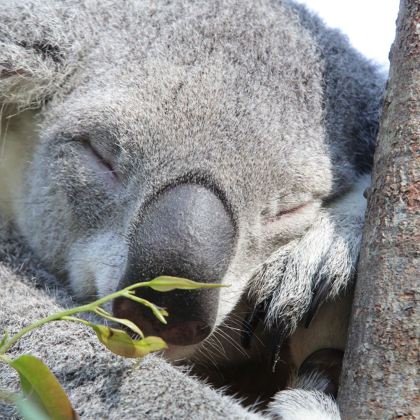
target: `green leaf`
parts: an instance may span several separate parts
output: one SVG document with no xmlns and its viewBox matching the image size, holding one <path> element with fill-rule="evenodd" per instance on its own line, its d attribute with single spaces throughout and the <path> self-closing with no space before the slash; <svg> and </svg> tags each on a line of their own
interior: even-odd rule
<svg viewBox="0 0 420 420">
<path fill-rule="evenodd" d="M 107 319 L 125 326 L 132 330 L 133 332 L 137 334 L 142 338 L 144 338 L 144 335 L 142 331 L 131 321 L 127 319 L 118 318 L 114 317 L 109 313 L 102 308 L 100 307 L 99 307 L 95 309 L 95 313 Z"/>
<path fill-rule="evenodd" d="M 15 402 L 16 407 L 19 413 L 24 420 L 50 420 L 50 418 L 44 411 L 40 409 L 38 405 L 35 404 L 31 401 L 19 395 Z"/>
<path fill-rule="evenodd" d="M 153 352 L 165 349 L 169 348 L 168 347 L 166 343 L 162 338 L 155 336 L 148 336 L 143 339 L 139 340 L 137 340 L 137 345 L 145 351 L 147 351 L 147 354 Z"/>
<path fill-rule="evenodd" d="M 226 285 L 209 283 L 203 283 L 197 282 L 183 278 L 168 276 L 160 276 L 151 281 L 147 282 L 147 286 L 151 287 L 152 289 L 160 292 L 164 292 L 171 291 L 177 289 L 191 290 L 195 289 L 227 287 Z"/>
<path fill-rule="evenodd" d="M 44 411 L 48 418 L 56 420 L 72 420 L 78 418 L 65 392 L 54 375 L 44 363 L 39 359 L 31 355 L 23 355 L 12 361 L 11 365 L 19 374 L 22 390 L 25 396 L 42 412 Z"/>
<path fill-rule="evenodd" d="M 117 355 L 129 358 L 136 358 L 143 357 L 149 353 L 167 348 L 166 343 L 159 337 L 150 336 L 139 340 L 134 340 L 124 331 L 106 326 L 100 325 L 92 325 L 92 327 L 95 331 L 100 342 L 112 352 Z"/>
<path fill-rule="evenodd" d="M 2 338 L 0 342 L 0 349 L 4 346 L 9 337 L 8 333 L 9 332 L 5 331 Z"/>
<path fill-rule="evenodd" d="M 127 298 L 137 302 L 147 307 L 152 310 L 153 313 L 158 320 L 164 324 L 167 324 L 166 318 L 164 317 L 169 315 L 167 311 L 163 308 L 159 307 L 147 300 L 136 296 L 134 291 L 128 291 L 127 293 L 123 295 Z"/>
</svg>

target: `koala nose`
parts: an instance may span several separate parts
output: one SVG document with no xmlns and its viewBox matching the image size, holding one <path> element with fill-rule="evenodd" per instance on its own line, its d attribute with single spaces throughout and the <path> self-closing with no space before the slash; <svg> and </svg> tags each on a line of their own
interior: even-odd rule
<svg viewBox="0 0 420 420">
<path fill-rule="evenodd" d="M 167 275 L 187 278 L 196 281 L 214 283 L 221 281 L 229 264 L 234 247 L 235 231 L 231 216 L 227 208 L 220 198 L 208 188 L 193 184 L 180 184 L 163 191 L 144 208 L 130 238 L 130 249 L 126 271 L 118 287 L 123 288 L 137 282 L 150 280 L 161 275 Z M 167 309 L 169 314 L 167 326 L 161 323 L 153 316 L 150 310 L 135 302 L 123 298 L 115 299 L 113 310 L 116 316 L 133 320 L 147 335 L 159 335 L 170 344 L 185 346 L 198 343 L 209 335 L 216 319 L 219 296 L 219 289 L 189 291 L 179 290 L 163 293 L 146 288 L 136 290 L 137 295 Z"/>
</svg>

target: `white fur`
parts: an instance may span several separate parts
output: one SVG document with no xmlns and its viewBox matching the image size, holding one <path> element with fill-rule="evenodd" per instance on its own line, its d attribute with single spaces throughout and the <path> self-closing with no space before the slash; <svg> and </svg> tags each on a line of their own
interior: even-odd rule
<svg viewBox="0 0 420 420">
<path fill-rule="evenodd" d="M 371 177 L 370 173 L 365 175 L 361 176 L 350 191 L 338 200 L 331 203 L 330 208 L 332 209 L 336 209 L 337 213 L 341 213 L 350 216 L 359 217 L 365 213 L 367 204 L 367 201 L 364 196 L 364 192 L 370 187 L 371 183 Z"/>
<path fill-rule="evenodd" d="M 25 169 L 30 159 L 36 144 L 36 124 L 34 120 L 35 111 L 29 110 L 12 117 L 2 119 L 0 131 L 0 213 L 4 216 L 12 217 L 23 196 L 22 189 Z M 0 108 L 0 118 L 3 111 Z"/>
<path fill-rule="evenodd" d="M 127 247 L 122 237 L 111 231 L 107 232 L 102 232 L 87 239 L 77 240 L 71 248 L 68 266 L 69 279 L 72 287 L 76 295 L 80 298 L 84 298 L 95 295 L 104 296 L 115 292 L 120 279 L 124 273 L 127 257 Z"/>
<path fill-rule="evenodd" d="M 260 272 L 253 277 L 250 293 L 256 297 L 258 302 L 273 296 L 272 302 L 268 310 L 268 323 L 274 323 L 280 319 L 286 319 L 290 332 L 294 331 L 310 305 L 313 289 L 325 277 L 330 284 L 328 298 L 334 298 L 347 287 L 354 274 L 359 251 L 366 201 L 363 196 L 363 192 L 367 185 L 367 177 L 361 177 L 355 188 L 338 200 L 319 212 L 318 216 L 312 225 L 302 237 L 291 241 L 286 245 L 278 249 L 261 267 Z"/>
<path fill-rule="evenodd" d="M 275 396 L 274 401 L 270 404 L 269 411 L 272 416 L 277 419 L 288 420 L 339 420 L 341 417 L 337 406 L 333 399 L 321 392 L 317 391 L 310 391 L 299 389 L 281 391 Z"/>
</svg>

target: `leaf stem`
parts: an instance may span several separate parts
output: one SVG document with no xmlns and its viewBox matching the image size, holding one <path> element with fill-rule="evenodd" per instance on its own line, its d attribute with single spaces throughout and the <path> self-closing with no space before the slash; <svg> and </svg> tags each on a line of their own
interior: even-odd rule
<svg viewBox="0 0 420 420">
<path fill-rule="evenodd" d="M 97 300 L 91 303 L 56 313 L 41 319 L 30 325 L 24 328 L 7 340 L 0 348 L 0 355 L 4 361 L 3 355 L 20 339 L 26 334 L 37 328 L 38 328 L 49 322 L 67 318 L 68 321 L 75 321 L 85 323 L 90 326 L 92 325 L 77 318 L 71 316 L 78 313 L 91 312 L 95 312 L 101 316 L 107 317 L 98 313 L 97 308 L 101 305 L 114 299 L 120 297 L 124 297 L 138 302 L 150 308 L 158 319 L 163 323 L 166 323 L 165 317 L 167 312 L 146 300 L 135 296 L 132 291 L 137 288 L 149 286 L 160 291 L 168 291 L 178 287 L 171 284 L 167 285 L 172 289 L 164 290 L 165 281 L 171 283 L 172 280 L 185 282 L 182 288 L 206 288 L 221 287 L 225 285 L 198 283 L 184 279 L 180 279 L 166 276 L 162 276 L 153 280 L 145 282 L 139 282 Z M 156 281 L 160 280 L 159 289 L 156 288 Z"/>
<path fill-rule="evenodd" d="M 90 312 L 94 312 L 97 307 L 107 302 L 123 295 L 135 288 L 148 286 L 149 282 L 142 282 L 131 285 L 128 287 L 99 299 L 91 303 L 66 310 L 51 315 L 41 319 L 19 331 L 19 332 L 6 341 L 0 350 L 0 355 L 4 354 L 20 339 L 25 335 L 35 329 L 40 327 L 49 322 L 59 320 L 78 313 Z"/>
<path fill-rule="evenodd" d="M 65 316 L 60 319 L 62 320 L 68 321 L 72 322 L 81 323 L 87 326 L 92 327 L 93 324 L 83 319 L 75 317 L 69 316 Z"/>
<path fill-rule="evenodd" d="M 13 360 L 7 356 L 3 354 L 0 354 L 0 361 L 2 361 L 10 365 L 11 364 Z"/>
</svg>

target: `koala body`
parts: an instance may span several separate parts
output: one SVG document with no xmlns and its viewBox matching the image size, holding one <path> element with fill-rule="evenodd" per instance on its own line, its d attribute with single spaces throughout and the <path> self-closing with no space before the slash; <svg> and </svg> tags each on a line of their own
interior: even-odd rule
<svg viewBox="0 0 420 420">
<path fill-rule="evenodd" d="M 383 82 L 376 68 L 355 52 L 339 32 L 325 28 L 322 22 L 297 4 L 272 0 L 247 1 L 130 1 L 126 2 L 71 0 L 65 2 L 24 0 L 11 3 L 3 1 L 0 13 L 0 92 L 3 146 L 0 164 L 0 211 L 13 219 L 29 244 L 55 274 L 67 281 L 76 297 L 86 299 L 106 295 L 134 282 L 164 274 L 231 285 L 218 291 L 156 293 L 142 290 L 142 296 L 169 310 L 169 325 L 163 329 L 143 308 L 122 300 L 114 302 L 114 314 L 136 321 L 147 333 L 160 334 L 170 345 L 167 357 L 223 366 L 252 362 L 257 366 L 265 365 L 275 393 L 283 387 L 289 373 L 280 368 L 278 360 L 286 358 L 296 371 L 314 351 L 327 348 L 344 348 L 350 298 L 347 289 L 353 278 L 363 224 L 364 204 L 362 194 L 368 183 Z M 274 414 L 288 416 L 284 410 L 293 398 L 286 390 L 272 404 Z M 316 401 L 338 414 L 332 402 L 312 393 L 312 399 L 296 399 L 301 406 Z"/>
</svg>

